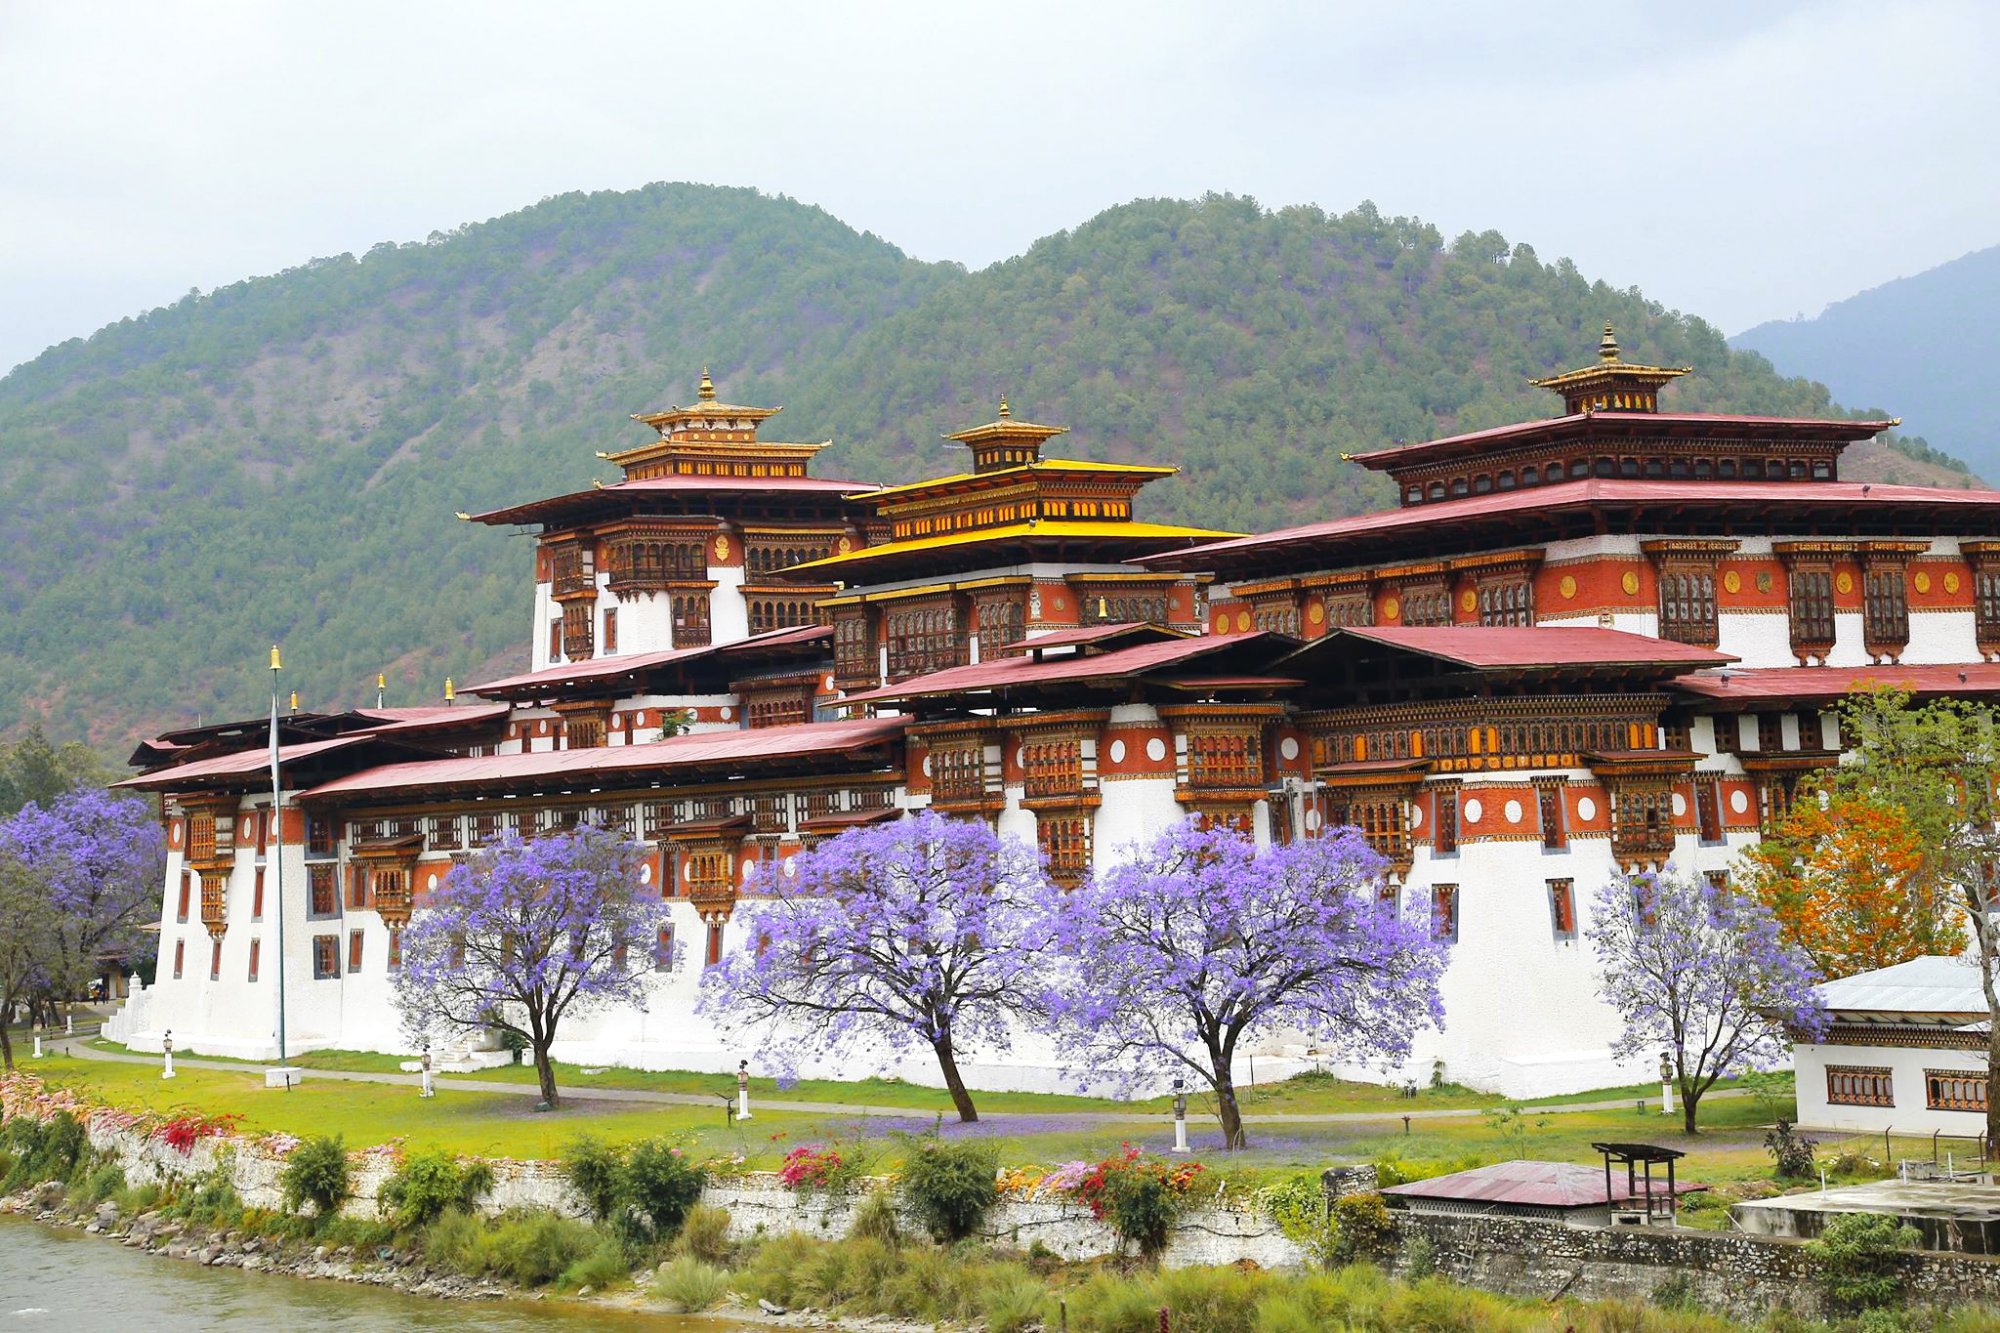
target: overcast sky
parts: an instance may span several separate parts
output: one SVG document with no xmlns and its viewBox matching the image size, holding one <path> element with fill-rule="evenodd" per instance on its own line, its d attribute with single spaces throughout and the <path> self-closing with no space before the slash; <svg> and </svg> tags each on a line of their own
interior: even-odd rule
<svg viewBox="0 0 2000 1333">
<path fill-rule="evenodd" d="M 999 3 L 386 3 L 262 4 L 0 0 L 0 368 L 182 293 L 515 210 L 549 194 L 678 180 L 747 185 L 809 201 L 922 257 L 984 266 L 1132 197 L 1227 191 L 1341 211 L 1364 199 L 1456 232 L 1489 228 L 1734 332 L 1767 318 L 1787 317 L 2000 241 L 2000 6 L 1984 0 L 1531 5 L 1526 3 L 1228 4 Z"/>
</svg>

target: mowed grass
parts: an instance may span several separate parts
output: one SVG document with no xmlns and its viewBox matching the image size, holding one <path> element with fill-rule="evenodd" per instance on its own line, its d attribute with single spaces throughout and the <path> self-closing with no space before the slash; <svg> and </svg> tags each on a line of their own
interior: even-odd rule
<svg viewBox="0 0 2000 1333">
<path fill-rule="evenodd" d="M 960 1125 L 933 1106 L 912 1106 L 908 1116 L 864 1117 L 758 1109 L 750 1122 L 724 1123 L 720 1096 L 712 1107 L 592 1101 L 578 1081 L 562 1079 L 566 1103 L 557 1113 L 536 1113 L 532 1095 L 445 1090 L 425 1101 L 409 1086 L 308 1078 L 291 1091 L 265 1089 L 260 1072 L 187 1068 L 172 1082 L 160 1080 L 157 1066 L 53 1057 L 33 1066 L 34 1073 L 109 1104 L 166 1111 L 186 1107 L 241 1116 L 245 1131 L 340 1135 L 354 1149 L 402 1138 L 408 1146 L 490 1157 L 549 1159 L 580 1132 L 619 1142 L 663 1135 L 684 1136 L 700 1155 L 742 1155 L 750 1168 L 775 1168 L 788 1150 L 804 1143 L 834 1143 L 872 1168 L 888 1169 L 907 1152 L 903 1135 L 939 1128 L 948 1139 L 975 1136 L 994 1143 L 1003 1165 L 1026 1166 L 1105 1157 L 1128 1144 L 1164 1154 L 1173 1143 L 1170 1117 L 1127 1106 L 1130 1118 L 1086 1119 L 1040 1102 L 1037 1113 Z M 1770 1120 L 1792 1110 L 1790 1102 L 1744 1097 L 1704 1102 L 1701 1135 L 1684 1136 L 1678 1118 L 1630 1110 L 1553 1113 L 1487 1111 L 1436 1119 L 1413 1118 L 1406 1133 L 1398 1116 L 1336 1123 L 1252 1123 L 1248 1150 L 1225 1154 L 1212 1121 L 1191 1123 L 1191 1140 L 1219 1187 L 1250 1188 L 1281 1175 L 1341 1163 L 1396 1158 L 1414 1162 L 1491 1162 L 1524 1157 L 1597 1163 L 1596 1141 L 1641 1141 L 1687 1151 L 1680 1178 L 1718 1184 L 1765 1178 L 1771 1165 L 1762 1140 Z M 855 1084 L 827 1083 L 818 1095 L 848 1104 L 866 1099 Z M 1826 1144 L 1828 1156 L 1846 1149 L 1881 1155 L 1881 1139 Z M 1426 1099 L 1394 1098 L 1389 1108 L 1423 1109 Z M 1912 1139 L 1897 1146 L 1899 1155 L 1929 1152 Z M 683 1076 L 714 1092 L 715 1076 Z M 1084 1100 L 1091 1111 L 1115 1105 Z M 1367 1110 L 1350 1099 L 1342 1109 Z"/>
</svg>

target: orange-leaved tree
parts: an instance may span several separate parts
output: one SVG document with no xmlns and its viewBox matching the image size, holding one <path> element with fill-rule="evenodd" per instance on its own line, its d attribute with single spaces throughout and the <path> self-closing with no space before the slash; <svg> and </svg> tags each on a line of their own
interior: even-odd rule
<svg viewBox="0 0 2000 1333">
<path fill-rule="evenodd" d="M 1745 887 L 1772 908 L 1783 937 L 1804 949 L 1826 978 L 1837 978 L 1897 964 L 1927 954 L 1959 953 L 1967 944 L 1961 920 L 1927 868 L 1922 839 L 1905 810 L 1871 792 L 1804 790 L 1773 836 L 1745 852 L 1739 870 Z"/>
</svg>

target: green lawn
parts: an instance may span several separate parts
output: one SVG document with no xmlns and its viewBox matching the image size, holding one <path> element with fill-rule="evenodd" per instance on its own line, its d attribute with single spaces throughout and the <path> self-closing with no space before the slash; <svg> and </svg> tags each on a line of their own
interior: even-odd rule
<svg viewBox="0 0 2000 1333">
<path fill-rule="evenodd" d="M 434 1100 L 419 1099 L 411 1087 L 308 1078 L 292 1091 L 265 1089 L 260 1073 L 187 1068 L 172 1083 L 160 1080 L 156 1066 L 53 1057 L 33 1065 L 33 1073 L 115 1105 L 238 1114 L 247 1132 L 338 1133 L 354 1148 L 401 1138 L 409 1145 L 491 1157 L 548 1158 L 581 1131 L 619 1142 L 665 1134 L 688 1135 L 700 1153 L 742 1153 L 751 1167 L 773 1167 L 793 1145 L 832 1140 L 885 1165 L 903 1153 L 896 1133 L 929 1128 L 940 1099 L 895 1083 L 801 1085 L 793 1095 L 833 1101 L 909 1105 L 910 1117 L 883 1120 L 765 1109 L 747 1123 L 725 1124 L 721 1106 L 632 1106 L 588 1099 L 588 1080 L 565 1074 L 567 1105 L 556 1113 L 535 1113 L 530 1097 L 443 1090 Z M 1682 1178 L 1717 1183 L 1761 1180 L 1769 1170 L 1763 1128 L 1785 1104 L 1737 1097 L 1705 1104 L 1700 1137 L 1682 1136 L 1679 1119 L 1629 1109 L 1508 1117 L 1503 1111 L 1399 1124 L 1395 1110 L 1472 1099 L 1460 1089 L 1404 1100 L 1390 1091 L 1306 1080 L 1302 1088 L 1271 1087 L 1257 1110 L 1386 1110 L 1385 1118 L 1361 1122 L 1252 1124 L 1250 1149 L 1234 1155 L 1219 1152 L 1212 1123 L 1191 1126 L 1199 1157 L 1221 1183 L 1247 1187 L 1277 1173 L 1393 1157 L 1415 1162 L 1491 1162 L 1520 1156 L 1594 1163 L 1593 1140 L 1657 1142 L 1687 1150 Z M 1077 1158 L 1098 1159 L 1131 1142 L 1158 1153 L 1171 1145 L 1171 1121 L 1158 1110 L 1108 1122 L 1080 1122 L 1065 1115 L 1067 1101 L 1096 1111 L 1116 1104 L 1088 1100 L 1021 1098 L 1036 1114 L 963 1128 L 946 1119 L 947 1135 L 974 1133 L 993 1141 L 1004 1165 L 1045 1165 Z M 618 1073 L 660 1090 L 715 1091 L 716 1076 Z M 1828 1157 L 1847 1147 L 1880 1156 L 1880 1138 L 1825 1145 Z M 1927 1153 L 1928 1147 L 1910 1139 L 1898 1152 Z M 359 1057 L 395 1067 L 394 1057 Z M 524 1071 L 495 1071 L 519 1079 Z"/>
</svg>

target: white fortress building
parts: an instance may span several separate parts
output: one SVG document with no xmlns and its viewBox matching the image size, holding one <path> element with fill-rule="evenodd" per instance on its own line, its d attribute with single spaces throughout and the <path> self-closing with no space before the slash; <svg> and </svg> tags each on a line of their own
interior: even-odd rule
<svg viewBox="0 0 2000 1333">
<path fill-rule="evenodd" d="M 1136 493 L 1173 470 L 1046 457 L 1058 429 L 1011 416 L 953 435 L 972 455 L 961 474 L 888 489 L 809 476 L 813 446 L 759 439 L 774 410 L 719 403 L 705 374 L 696 405 L 637 417 L 653 438 L 609 457 L 623 481 L 470 518 L 536 535 L 532 671 L 466 688 L 483 703 L 281 717 L 282 815 L 273 817 L 264 719 L 172 732 L 138 747 L 131 786 L 160 794 L 170 842 L 157 984 L 132 998 L 112 1029 L 129 1041 L 261 1059 L 275 1055 L 277 970 L 285 970 L 291 1048 L 408 1049 L 390 991 L 399 931 L 461 854 L 508 827 L 530 836 L 589 820 L 647 844 L 646 884 L 672 902 L 678 948 L 664 952 L 648 1006 L 566 1026 L 558 1058 L 655 1067 L 732 1070 L 738 1057 L 692 1009 L 702 968 L 744 943 L 734 910 L 821 838 L 928 806 L 1037 843 L 1058 881 L 1075 882 L 1173 821 L 1196 815 L 1281 841 L 1352 823 L 1390 860 L 1392 890 L 1454 941 L 1443 1031 L 1426 1034 L 1408 1069 L 1348 1072 L 1460 1082 L 1525 1098 L 1648 1078 L 1651 1064 L 1618 1065 L 1584 934 L 1594 894 L 1617 870 L 1666 864 L 1717 877 L 1787 809 L 1800 777 L 1840 756 L 1830 704 L 1871 682 L 1932 696 L 2000 692 L 2000 493 L 1842 482 L 1841 451 L 1896 423 L 1662 412 L 1659 397 L 1684 370 L 1625 363 L 1608 329 L 1594 365 L 1540 382 L 1563 397 L 1560 416 L 1358 456 L 1398 484 L 1397 508 L 1247 537 L 1140 521 Z M 1044 1049 L 1028 1041 L 1004 1059 L 969 1051 L 962 1067 L 973 1087 L 1061 1087 Z M 1255 1052 L 1281 1071 L 1315 1053 L 1283 1043 Z M 915 1060 L 895 1072 L 934 1082 L 937 1070 Z"/>
</svg>

